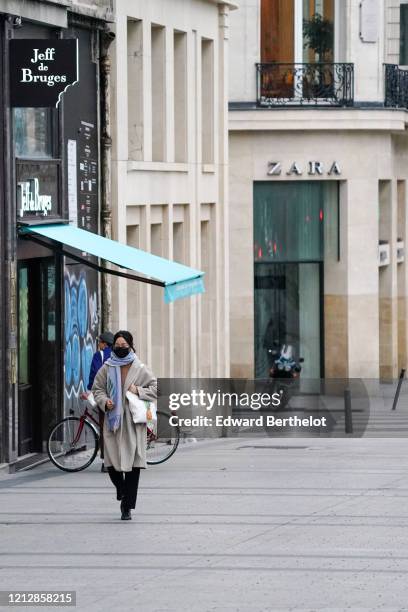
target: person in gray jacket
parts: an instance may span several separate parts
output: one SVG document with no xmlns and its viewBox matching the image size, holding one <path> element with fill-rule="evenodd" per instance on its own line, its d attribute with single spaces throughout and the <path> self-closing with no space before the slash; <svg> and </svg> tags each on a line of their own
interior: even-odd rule
<svg viewBox="0 0 408 612">
<path fill-rule="evenodd" d="M 135 509 L 140 473 L 140 469 L 146 468 L 146 424 L 134 424 L 125 392 L 129 391 L 137 395 L 143 400 L 153 401 L 157 400 L 157 381 L 152 372 L 137 358 L 133 345 L 133 337 L 129 331 L 119 331 L 115 334 L 111 357 L 106 361 L 96 375 L 92 389 L 96 401 L 99 407 L 105 414 L 103 433 L 104 439 L 104 459 L 110 478 L 116 489 L 117 499 L 121 501 L 121 520 L 131 520 L 131 509 Z"/>
</svg>

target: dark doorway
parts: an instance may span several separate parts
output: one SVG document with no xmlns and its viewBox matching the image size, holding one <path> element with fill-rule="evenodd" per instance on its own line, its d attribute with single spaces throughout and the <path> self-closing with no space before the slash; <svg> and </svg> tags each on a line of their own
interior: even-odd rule
<svg viewBox="0 0 408 612">
<path fill-rule="evenodd" d="M 44 443 L 51 424 L 55 422 L 59 414 L 60 338 L 60 318 L 57 306 L 60 302 L 56 258 L 31 259 L 19 262 L 18 276 L 19 288 L 19 434 L 18 456 L 29 453 L 45 451 Z"/>
<path fill-rule="evenodd" d="M 255 374 L 257 378 L 267 377 L 271 364 L 268 349 L 280 349 L 282 345 L 292 345 L 295 359 L 304 358 L 303 378 L 317 379 L 321 378 L 322 364 L 321 334 L 322 318 L 321 312 L 322 292 L 322 280 L 323 264 L 317 263 L 285 263 L 273 264 L 267 263 L 255 264 Z"/>
</svg>

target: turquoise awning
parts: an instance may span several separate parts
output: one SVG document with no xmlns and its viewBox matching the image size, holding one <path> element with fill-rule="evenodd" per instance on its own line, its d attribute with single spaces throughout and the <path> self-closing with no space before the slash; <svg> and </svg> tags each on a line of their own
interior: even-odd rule
<svg viewBox="0 0 408 612">
<path fill-rule="evenodd" d="M 146 277 L 145 283 L 153 279 L 165 288 L 164 298 L 166 303 L 195 294 L 204 293 L 203 272 L 184 265 L 152 254 L 67 224 L 44 224 L 42 225 L 29 225 L 21 227 L 20 232 L 28 236 L 33 234 L 42 236 L 48 239 L 108 261 L 122 268 L 135 271 Z M 144 279 L 139 277 L 142 282 Z M 104 271 L 109 272 L 106 268 Z"/>
</svg>

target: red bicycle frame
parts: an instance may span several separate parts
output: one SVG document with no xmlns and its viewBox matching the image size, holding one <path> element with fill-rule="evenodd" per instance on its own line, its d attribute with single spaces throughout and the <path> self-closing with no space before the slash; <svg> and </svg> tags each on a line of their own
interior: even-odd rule
<svg viewBox="0 0 408 612">
<path fill-rule="evenodd" d="M 80 422 L 77 433 L 73 442 L 75 444 L 77 443 L 81 435 L 84 426 L 84 422 L 89 418 L 97 426 L 99 433 L 100 431 L 100 427 L 98 422 L 92 415 L 88 410 L 87 406 L 85 404 L 85 409 L 83 413 L 79 418 Z"/>
<path fill-rule="evenodd" d="M 89 418 L 97 427 L 100 435 L 100 427 L 99 423 L 92 415 L 88 410 L 89 409 L 85 403 L 85 410 L 79 418 L 80 420 L 80 424 L 76 435 L 74 441 L 75 445 L 78 442 L 84 426 L 84 422 Z M 147 436 L 151 442 L 156 437 L 153 430 L 151 430 L 147 425 Z"/>
</svg>

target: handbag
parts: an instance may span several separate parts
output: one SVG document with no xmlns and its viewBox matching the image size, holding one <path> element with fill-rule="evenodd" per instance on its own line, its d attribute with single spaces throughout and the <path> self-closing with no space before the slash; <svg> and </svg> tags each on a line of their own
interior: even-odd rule
<svg viewBox="0 0 408 612">
<path fill-rule="evenodd" d="M 126 392 L 126 397 L 129 403 L 129 408 L 132 415 L 132 419 L 135 424 L 146 423 L 149 421 L 157 421 L 157 416 L 156 403 L 145 400 L 140 399 L 137 395 L 129 391 Z"/>
<path fill-rule="evenodd" d="M 88 395 L 86 400 L 91 409 L 95 410 L 98 406 L 96 401 L 92 392 L 91 391 Z"/>
</svg>

